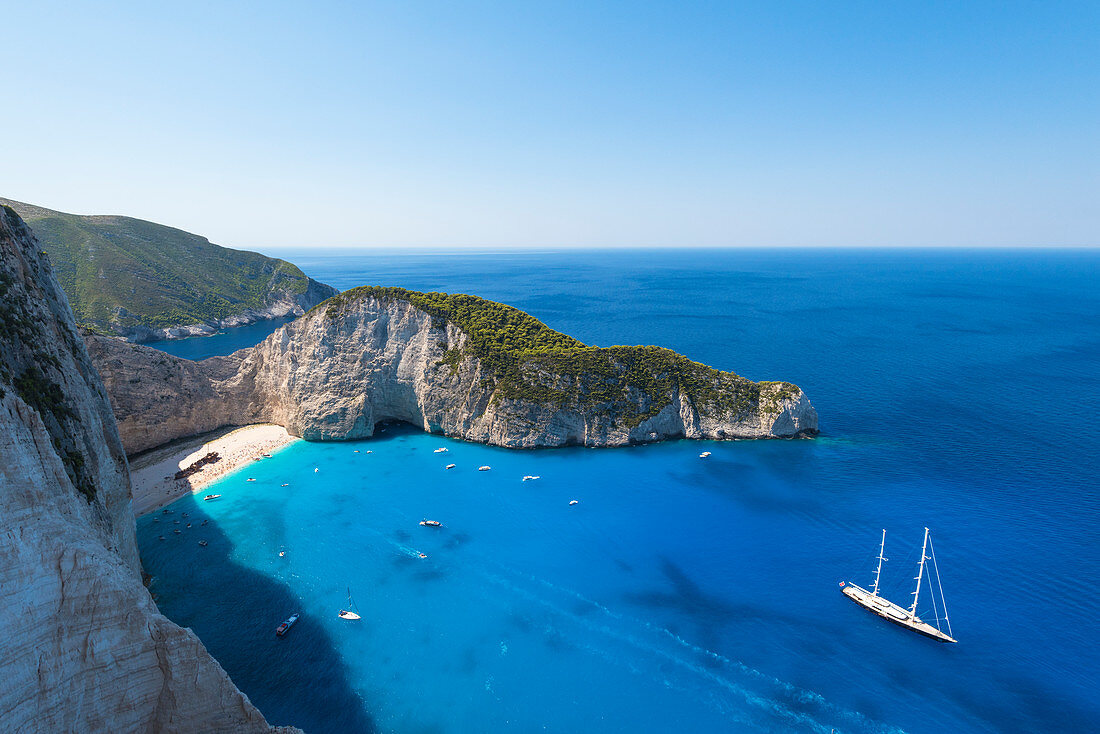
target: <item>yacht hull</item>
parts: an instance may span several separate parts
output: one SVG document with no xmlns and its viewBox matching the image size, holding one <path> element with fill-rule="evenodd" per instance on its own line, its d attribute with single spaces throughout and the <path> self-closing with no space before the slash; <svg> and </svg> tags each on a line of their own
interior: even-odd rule
<svg viewBox="0 0 1100 734">
<path fill-rule="evenodd" d="M 878 616 L 897 625 L 940 642 L 953 643 L 957 641 L 937 628 L 911 616 L 908 610 L 879 596 L 875 596 L 869 591 L 855 584 L 847 583 L 841 587 L 841 591 L 848 597 L 860 606 Z"/>
</svg>

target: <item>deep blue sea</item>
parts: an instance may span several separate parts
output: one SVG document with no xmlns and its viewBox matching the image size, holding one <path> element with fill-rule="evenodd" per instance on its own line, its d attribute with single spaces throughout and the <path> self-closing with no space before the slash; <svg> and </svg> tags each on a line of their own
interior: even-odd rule
<svg viewBox="0 0 1100 734">
<path fill-rule="evenodd" d="M 1100 717 L 1100 494 L 1098 490 L 1100 374 L 1100 251 L 748 251 L 336 256 L 285 255 L 313 277 L 341 288 L 368 283 L 471 293 L 514 305 L 592 345 L 655 343 L 753 379 L 784 379 L 801 385 L 819 410 L 822 433 L 815 441 L 675 442 L 638 448 L 512 451 L 465 443 L 394 426 L 365 442 L 294 445 L 221 481 L 219 502 L 178 501 L 172 513 L 138 520 L 142 556 L 162 611 L 195 632 L 271 722 L 297 724 L 311 734 L 363 731 L 414 733 L 539 732 L 1060 732 L 1095 731 Z M 930 527 L 957 646 L 939 644 L 871 616 L 838 592 L 841 579 L 870 585 L 881 529 L 887 529 L 884 594 L 907 604 L 924 526 Z M 304 616 L 284 639 L 274 638 L 274 626 L 295 610 Z M 349 586 L 363 621 L 338 620 Z M 185 511 L 193 528 L 168 533 Z M 440 530 L 418 526 L 423 517 L 441 520 Z"/>
<path fill-rule="evenodd" d="M 223 329 L 210 336 L 202 337 L 191 337 L 177 340 L 154 342 L 147 345 L 186 359 L 201 360 L 211 356 L 229 354 L 239 349 L 253 346 L 261 341 L 278 328 L 294 319 L 294 317 L 267 320 L 244 326 Z"/>
</svg>

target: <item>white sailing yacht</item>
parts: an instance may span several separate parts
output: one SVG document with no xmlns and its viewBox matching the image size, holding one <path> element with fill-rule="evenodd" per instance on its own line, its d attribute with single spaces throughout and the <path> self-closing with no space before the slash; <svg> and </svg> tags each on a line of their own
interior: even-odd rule
<svg viewBox="0 0 1100 734">
<path fill-rule="evenodd" d="M 361 619 L 361 615 L 354 611 L 355 607 L 349 587 L 347 591 L 348 597 L 348 603 L 349 609 L 339 611 L 338 616 L 342 619 L 353 621 Z"/>
<path fill-rule="evenodd" d="M 885 528 L 882 532 L 882 538 L 872 590 L 869 591 L 853 583 L 841 582 L 840 586 L 843 593 L 862 607 L 891 622 L 941 642 L 955 643 L 949 621 L 938 570 L 928 528 L 925 528 L 925 532 L 915 589 L 911 606 L 907 609 L 878 595 L 879 584 L 884 558 Z M 928 578 L 929 593 L 932 598 L 935 626 L 930 625 L 917 616 L 917 606 L 925 576 L 925 565 L 928 560 L 932 561 L 939 593 L 940 607 L 936 607 L 936 598 L 929 573 Z M 947 625 L 947 633 L 943 632 L 940 626 L 940 615 L 941 608 L 943 613 L 942 621 Z"/>
</svg>

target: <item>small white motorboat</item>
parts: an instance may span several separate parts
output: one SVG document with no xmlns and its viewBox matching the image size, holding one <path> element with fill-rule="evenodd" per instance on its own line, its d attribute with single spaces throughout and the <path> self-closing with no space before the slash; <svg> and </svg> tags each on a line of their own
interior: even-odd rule
<svg viewBox="0 0 1100 734">
<path fill-rule="evenodd" d="M 443 453 L 448 452 L 448 448 L 444 447 L 441 447 L 434 450 L 434 453 Z"/>
<path fill-rule="evenodd" d="M 289 483 L 285 483 L 280 485 L 281 487 L 285 487 L 289 486 Z"/>
<path fill-rule="evenodd" d="M 249 478 L 245 481 L 249 482 L 253 482 L 257 480 L 254 478 Z"/>
<path fill-rule="evenodd" d="M 478 471 L 488 471 L 492 468 L 488 465 L 483 465 L 478 468 Z"/>
<path fill-rule="evenodd" d="M 570 507 L 571 506 L 579 504 L 579 501 L 574 499 L 569 502 Z"/>
<path fill-rule="evenodd" d="M 442 522 L 434 520 L 429 520 L 425 519 L 418 523 L 422 526 L 433 527 L 442 527 Z"/>
<path fill-rule="evenodd" d="M 222 496 L 221 494 L 209 494 L 203 497 L 203 501 L 209 501 L 216 500 Z"/>
<path fill-rule="evenodd" d="M 703 451 L 699 456 L 701 458 L 707 458 L 711 456 L 711 452 L 707 451 Z"/>
<path fill-rule="evenodd" d="M 522 481 L 527 482 L 525 481 L 537 480 L 541 479 L 541 475 L 525 475 L 522 480 Z"/>
<path fill-rule="evenodd" d="M 452 469 L 456 467 L 456 464 L 452 463 L 446 466 L 445 469 Z"/>
</svg>

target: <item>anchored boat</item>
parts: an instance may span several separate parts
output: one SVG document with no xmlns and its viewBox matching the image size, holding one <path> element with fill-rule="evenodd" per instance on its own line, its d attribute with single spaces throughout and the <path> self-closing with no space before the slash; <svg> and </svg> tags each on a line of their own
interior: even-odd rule
<svg viewBox="0 0 1100 734">
<path fill-rule="evenodd" d="M 842 593 L 867 610 L 893 623 L 941 642 L 955 643 L 949 621 L 933 547 L 931 543 L 929 529 L 925 527 L 925 532 L 915 589 L 911 606 L 905 608 L 879 595 L 879 583 L 884 559 L 885 529 L 883 530 L 874 582 L 870 591 L 850 582 L 840 582 Z M 937 606 L 935 592 L 932 586 L 931 574 L 927 574 L 928 591 L 932 599 L 935 627 L 917 616 L 917 607 L 925 577 L 925 567 L 928 560 L 932 561 L 941 604 Z M 943 614 L 942 621 L 946 624 L 947 632 L 943 632 L 940 626 L 940 610 Z"/>
<path fill-rule="evenodd" d="M 286 620 L 278 626 L 275 633 L 277 637 L 281 637 L 285 635 L 288 630 L 298 621 L 300 614 L 298 613 L 294 613 Z"/>
<path fill-rule="evenodd" d="M 361 615 L 354 611 L 355 607 L 350 590 L 349 586 L 347 590 L 348 598 L 348 610 L 340 610 L 338 615 L 341 619 L 350 620 L 357 620 L 361 619 Z"/>
</svg>

